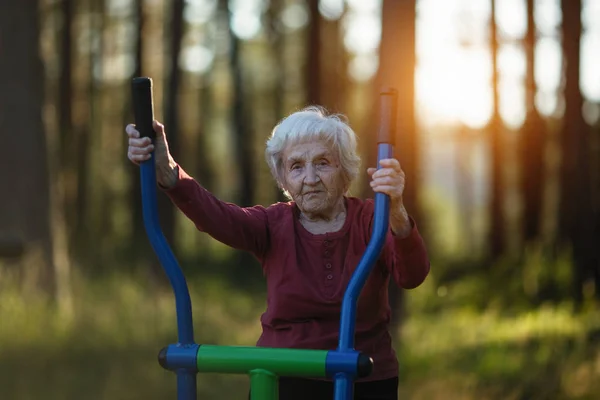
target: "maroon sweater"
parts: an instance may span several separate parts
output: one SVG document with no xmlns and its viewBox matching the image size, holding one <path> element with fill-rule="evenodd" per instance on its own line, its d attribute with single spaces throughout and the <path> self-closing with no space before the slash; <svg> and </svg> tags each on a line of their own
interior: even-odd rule
<svg viewBox="0 0 600 400">
<path fill-rule="evenodd" d="M 363 201 L 353 197 L 346 197 L 347 215 L 344 226 L 337 232 L 312 235 L 299 222 L 298 209 L 293 202 L 244 208 L 218 200 L 179 167 L 179 180 L 175 186 L 165 191 L 177 207 L 202 231 L 207 233 L 215 239 L 234 248 L 250 252 L 260 261 L 267 284 L 267 307 L 261 318 L 262 332 L 256 346 L 271 347 L 313 349 L 335 349 L 337 345 L 341 304 L 346 287 L 365 250 L 370 238 L 373 220 L 374 204 L 372 200 Z M 424 243 L 412 218 L 412 231 L 407 238 L 396 237 L 390 232 L 381 255 L 359 297 L 356 316 L 355 348 L 374 358 L 374 371 L 366 380 L 387 379 L 398 375 L 398 364 L 388 327 L 390 316 L 388 301 L 388 283 L 391 276 L 400 287 L 408 289 L 418 287 L 427 276 L 430 266 Z"/>
</svg>

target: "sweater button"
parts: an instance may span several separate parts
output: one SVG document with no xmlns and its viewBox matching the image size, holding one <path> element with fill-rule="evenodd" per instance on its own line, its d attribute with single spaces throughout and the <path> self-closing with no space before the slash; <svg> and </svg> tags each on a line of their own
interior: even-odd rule
<svg viewBox="0 0 600 400">
<path fill-rule="evenodd" d="M 333 279 L 333 275 L 332 274 L 328 274 L 330 275 L 327 275 L 327 279 L 329 280 Z"/>
<path fill-rule="evenodd" d="M 332 267 L 333 266 L 329 263 L 328 263 L 324 266 L 328 269 L 331 269 Z"/>
</svg>

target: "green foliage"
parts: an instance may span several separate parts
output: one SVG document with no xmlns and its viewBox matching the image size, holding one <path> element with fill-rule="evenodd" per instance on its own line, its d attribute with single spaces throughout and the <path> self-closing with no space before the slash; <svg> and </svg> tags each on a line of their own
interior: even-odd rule
<svg viewBox="0 0 600 400">
<path fill-rule="evenodd" d="M 0 363 L 0 385 L 3 389 L 2 399 L 126 399 L 175 398 L 174 377 L 158 366 L 156 356 L 160 348 L 176 340 L 174 302 L 170 292 L 153 286 L 140 277 L 115 275 L 94 281 L 80 280 L 76 285 L 75 313 L 70 319 L 60 315 L 47 303 L 24 298 L 13 286 L 4 281 L 0 293 Z M 249 296 L 232 290 L 216 279 L 190 282 L 194 305 L 196 340 L 202 343 L 252 344 L 258 334 L 258 322 L 259 302 Z M 220 398 L 221 393 L 243 396 L 245 377 L 204 376 L 199 376 L 199 394 L 206 398 Z"/>
<path fill-rule="evenodd" d="M 407 292 L 408 317 L 397 336 L 401 367 L 401 395 L 411 399 L 586 399 L 600 394 L 600 346 L 598 341 L 600 326 L 598 311 L 573 315 L 568 305 L 543 306 L 535 310 L 508 313 L 492 308 L 482 310 L 469 306 L 475 283 L 456 284 L 443 293 L 433 277 L 420 288 Z M 159 368 L 156 358 L 158 350 L 176 339 L 174 305 L 170 289 L 157 286 L 141 275 L 113 275 L 91 280 L 78 277 L 75 287 L 75 304 L 73 314 L 69 317 L 60 314 L 48 303 L 21 295 L 12 279 L 3 279 L 0 294 L 0 383 L 3 399 L 19 400 L 36 399 L 158 399 L 175 398 L 174 375 Z M 241 290 L 215 277 L 198 276 L 190 280 L 197 342 L 204 343 L 253 345 L 259 334 L 259 317 L 264 308 L 264 297 Z M 200 399 L 244 399 L 249 388 L 246 376 L 210 375 L 198 376 Z M 436 301 L 447 305 L 431 306 Z"/>
</svg>

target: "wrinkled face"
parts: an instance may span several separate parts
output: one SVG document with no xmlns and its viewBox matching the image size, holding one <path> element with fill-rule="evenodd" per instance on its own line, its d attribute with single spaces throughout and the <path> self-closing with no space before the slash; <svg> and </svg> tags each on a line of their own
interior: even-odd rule
<svg viewBox="0 0 600 400">
<path fill-rule="evenodd" d="M 284 152 L 283 157 L 284 179 L 283 186 L 289 193 L 300 209 L 304 214 L 314 216 L 331 217 L 330 213 L 339 202 L 346 190 L 341 166 L 339 164 L 338 158 L 326 143 L 318 142 L 296 144 L 288 147 Z"/>
</svg>

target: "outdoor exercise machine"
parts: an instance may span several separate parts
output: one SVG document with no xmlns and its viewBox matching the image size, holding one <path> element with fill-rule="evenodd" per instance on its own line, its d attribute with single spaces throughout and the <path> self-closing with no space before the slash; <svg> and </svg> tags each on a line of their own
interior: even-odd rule
<svg viewBox="0 0 600 400">
<path fill-rule="evenodd" d="M 354 349 L 354 341 L 357 301 L 375 262 L 379 256 L 384 245 L 389 225 L 389 196 L 376 192 L 372 237 L 348 285 L 342 301 L 338 345 L 337 350 L 315 350 L 214 345 L 194 343 L 191 300 L 185 277 L 160 228 L 157 205 L 157 189 L 154 152 L 151 158 L 141 164 L 141 181 L 143 218 L 147 235 L 156 254 L 166 273 L 174 291 L 178 337 L 178 342 L 162 348 L 158 356 L 159 363 L 163 368 L 175 372 L 177 380 L 177 400 L 196 400 L 196 373 L 247 374 L 250 379 L 251 400 L 278 400 L 278 377 L 286 376 L 322 378 L 332 378 L 334 382 L 334 400 L 353 400 L 354 380 L 370 375 L 374 362 L 369 356 Z M 151 77 L 139 77 L 132 80 L 133 109 L 136 127 L 142 137 L 150 137 L 154 143 L 155 133 L 153 129 L 154 111 Z M 396 120 L 397 93 L 393 88 L 380 92 L 380 120 L 377 139 L 378 153 L 377 169 L 381 159 L 392 158 Z"/>
</svg>

